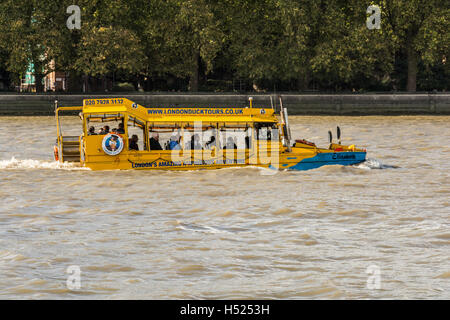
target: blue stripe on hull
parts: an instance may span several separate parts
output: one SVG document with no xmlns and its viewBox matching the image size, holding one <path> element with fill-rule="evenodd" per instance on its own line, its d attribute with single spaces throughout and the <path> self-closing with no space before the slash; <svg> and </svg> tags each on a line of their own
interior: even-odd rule
<svg viewBox="0 0 450 320">
<path fill-rule="evenodd" d="M 325 165 L 350 165 L 360 163 L 365 161 L 366 153 L 364 152 L 340 152 L 336 153 L 319 153 L 315 156 L 311 158 L 304 159 L 297 164 L 287 169 L 294 170 L 306 170 L 318 168 Z"/>
</svg>

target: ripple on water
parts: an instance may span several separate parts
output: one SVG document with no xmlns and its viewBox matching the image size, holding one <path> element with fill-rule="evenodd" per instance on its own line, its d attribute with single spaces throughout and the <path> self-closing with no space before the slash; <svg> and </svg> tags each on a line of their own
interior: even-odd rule
<svg viewBox="0 0 450 320">
<path fill-rule="evenodd" d="M 37 218 L 28 219 L 21 222 L 21 227 L 28 227 L 30 226 L 47 224 L 52 220 L 49 217 L 35 217 Z"/>
<path fill-rule="evenodd" d="M 450 240 L 450 233 L 443 233 L 445 234 L 441 234 L 435 235 L 436 238 L 446 240 Z"/>
<path fill-rule="evenodd" d="M 84 270 L 96 272 L 131 272 L 136 270 L 136 268 L 130 266 L 126 266 L 115 264 L 109 264 L 105 265 L 94 265 L 84 266 L 83 269 Z"/>
<path fill-rule="evenodd" d="M 181 275 L 189 275 L 202 274 L 208 271 L 208 267 L 207 269 L 205 266 L 198 264 L 189 264 L 191 265 L 186 265 L 178 268 L 177 267 L 176 272 Z"/>
<path fill-rule="evenodd" d="M 291 213 L 295 211 L 294 209 L 290 208 L 281 208 L 276 210 L 270 213 L 274 214 L 272 215 L 282 215 Z"/>
<path fill-rule="evenodd" d="M 0 262 L 17 262 L 22 261 L 27 259 L 26 257 L 21 254 L 17 253 L 7 250 L 0 250 Z"/>
<path fill-rule="evenodd" d="M 230 217 L 234 215 L 238 215 L 240 213 L 234 210 L 224 210 L 226 211 L 222 211 L 216 212 L 217 211 L 212 212 L 214 215 L 226 217 Z"/>
<path fill-rule="evenodd" d="M 6 299 L 23 298 L 141 298 L 294 299 L 386 298 L 411 297 L 441 299 L 450 299 L 449 291 L 445 289 L 450 273 L 446 266 L 448 249 L 449 165 L 441 155 L 448 155 L 450 135 L 447 117 L 293 117 L 290 125 L 293 133 L 326 145 L 326 131 L 338 124 L 343 128 L 345 141 L 368 149 L 369 161 L 353 166 L 326 166 L 315 170 L 298 172 L 251 168 L 183 172 L 93 171 L 51 161 L 54 138 L 54 118 L 0 118 L 3 158 L 0 162 L 0 281 L 2 285 L 1 296 Z M 368 295 L 365 269 L 373 262 L 382 268 L 382 282 L 387 288 Z M 73 293 L 66 288 L 66 267 L 79 264 L 82 270 L 82 290 Z M 389 268 L 394 262 L 399 280 L 389 279 Z M 68 127 L 79 130 L 79 119 L 74 116 Z M 33 144 L 28 144 L 30 132 L 41 132 Z M 429 140 L 439 147 L 435 152 L 427 144 Z M 420 138 L 407 132 L 423 132 Z M 416 152 L 408 152 L 410 146 L 417 146 Z M 18 144 L 28 147 L 19 149 Z"/>
<path fill-rule="evenodd" d="M 284 224 L 286 222 L 283 220 L 266 220 L 257 223 L 251 226 L 254 228 L 266 228 L 275 226 Z"/>
<path fill-rule="evenodd" d="M 179 222 L 177 226 L 177 228 L 178 228 L 185 231 L 189 231 L 207 233 L 233 233 L 241 231 L 245 231 L 246 229 L 234 227 L 226 227 L 216 226 L 200 225 L 196 224 L 186 223 Z"/>
<path fill-rule="evenodd" d="M 344 210 L 335 212 L 335 214 L 342 216 L 351 216 L 355 217 L 366 218 L 369 216 L 370 212 L 360 209 L 353 209 L 351 210 Z"/>
<path fill-rule="evenodd" d="M 434 278 L 445 279 L 449 279 L 450 277 L 450 271 L 446 272 L 445 272 L 441 274 L 440 274 Z"/>
</svg>

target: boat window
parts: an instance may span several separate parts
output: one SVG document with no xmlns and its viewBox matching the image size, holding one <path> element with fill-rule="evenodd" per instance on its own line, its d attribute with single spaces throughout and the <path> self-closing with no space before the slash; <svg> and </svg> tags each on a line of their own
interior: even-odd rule
<svg viewBox="0 0 450 320">
<path fill-rule="evenodd" d="M 182 140 L 184 144 L 184 150 L 192 150 L 194 149 L 199 150 L 204 150 L 211 149 L 214 147 L 218 147 L 219 143 L 217 134 L 217 130 L 215 125 L 211 123 L 200 123 L 187 123 L 184 125 L 183 136 Z"/>
<path fill-rule="evenodd" d="M 150 146 L 150 150 L 172 150 L 173 148 L 177 148 L 181 149 L 181 126 L 177 124 L 150 124 L 149 127 Z"/>
<path fill-rule="evenodd" d="M 129 150 L 134 150 L 141 151 L 146 150 L 146 145 L 145 126 L 145 122 L 135 117 L 129 116 L 128 118 L 127 127 L 129 143 Z"/>
<path fill-rule="evenodd" d="M 223 149 L 247 149 L 251 148 L 251 141 L 252 129 L 251 127 L 231 128 L 227 128 L 221 127 L 219 134 L 219 141 Z"/>
<path fill-rule="evenodd" d="M 255 123 L 256 139 L 259 140 L 269 140 L 278 141 L 279 137 L 278 126 L 277 128 L 276 124 L 270 123 L 257 123 L 256 125 Z"/>
<path fill-rule="evenodd" d="M 87 131 L 88 135 L 103 135 L 108 133 L 115 132 L 120 134 L 124 134 L 124 116 L 121 114 L 88 114 L 86 118 Z"/>
<path fill-rule="evenodd" d="M 221 148 L 220 142 L 218 138 L 218 130 L 214 127 L 208 127 L 203 133 L 202 131 L 203 149 L 210 150 L 214 148 Z"/>
</svg>

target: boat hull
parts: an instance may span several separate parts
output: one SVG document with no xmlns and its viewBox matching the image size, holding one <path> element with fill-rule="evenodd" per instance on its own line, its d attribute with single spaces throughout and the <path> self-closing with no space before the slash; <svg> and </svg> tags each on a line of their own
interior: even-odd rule
<svg viewBox="0 0 450 320">
<path fill-rule="evenodd" d="M 292 154 L 284 155 L 274 159 L 275 161 L 266 161 L 263 163 L 256 161 L 250 161 L 247 159 L 219 162 L 215 159 L 194 161 L 172 161 L 169 154 L 151 159 L 132 160 L 126 157 L 122 159 L 115 157 L 115 161 L 106 161 L 82 163 L 83 166 L 91 168 L 93 170 L 113 170 L 117 169 L 128 170 L 187 170 L 216 169 L 235 167 L 243 167 L 250 166 L 268 168 L 276 170 L 309 170 L 328 165 L 351 165 L 363 162 L 366 158 L 366 152 L 321 152 L 313 154 Z"/>
<path fill-rule="evenodd" d="M 314 156 L 310 158 L 306 158 L 302 160 L 296 164 L 292 166 L 287 167 L 286 169 L 293 170 L 309 170 L 321 167 L 327 165 L 351 165 L 360 163 L 366 161 L 366 152 L 341 152 L 331 153 L 319 153 Z"/>
</svg>

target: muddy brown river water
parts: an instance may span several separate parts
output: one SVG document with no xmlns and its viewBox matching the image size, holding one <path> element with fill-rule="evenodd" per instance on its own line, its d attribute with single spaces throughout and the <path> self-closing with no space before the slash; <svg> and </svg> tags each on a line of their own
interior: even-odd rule
<svg viewBox="0 0 450 320">
<path fill-rule="evenodd" d="M 0 299 L 358 299 L 450 299 L 450 117 L 302 117 L 290 118 L 293 136 L 314 141 L 320 145 L 327 145 L 327 131 L 341 125 L 344 143 L 355 144 L 368 149 L 368 162 L 351 167 L 331 166 L 304 172 L 281 171 L 271 176 L 265 169 L 249 168 L 179 172 L 109 171 L 95 172 L 52 162 L 55 131 L 54 117 L 2 117 L 0 123 Z M 79 120 L 75 117 L 66 119 L 70 130 L 78 131 Z M 75 273 L 69 274 L 73 267 L 80 271 L 78 282 L 71 282 Z"/>
</svg>

